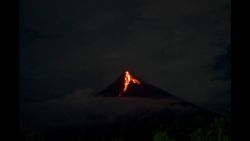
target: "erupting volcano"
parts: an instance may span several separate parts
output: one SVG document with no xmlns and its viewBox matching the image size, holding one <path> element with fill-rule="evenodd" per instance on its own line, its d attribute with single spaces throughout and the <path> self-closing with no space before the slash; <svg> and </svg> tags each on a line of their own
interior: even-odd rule
<svg viewBox="0 0 250 141">
<path fill-rule="evenodd" d="M 110 85 L 99 93 L 98 96 L 115 97 L 135 97 L 154 98 L 174 98 L 174 96 L 169 93 L 158 88 L 144 81 L 133 75 L 128 71 L 123 72 L 111 85 Z"/>
<path fill-rule="evenodd" d="M 133 75 L 128 71 L 125 71 L 116 80 L 107 87 L 98 93 L 97 96 L 106 97 L 114 97 L 112 98 L 118 97 L 121 101 L 123 98 L 127 100 L 134 99 L 134 98 L 139 101 L 143 98 L 144 99 L 161 99 L 168 103 L 168 105 L 166 109 L 173 111 L 178 114 L 182 113 L 195 113 L 203 115 L 203 114 L 210 115 L 210 114 L 215 115 L 209 111 L 203 109 L 198 106 L 187 101 L 181 98 L 175 96 L 166 91 L 161 89 L 146 82 L 142 79 Z M 166 117 L 171 117 L 172 114 L 168 113 Z M 178 109 L 180 110 L 175 110 Z"/>
<path fill-rule="evenodd" d="M 132 97 L 151 98 L 159 98 L 176 99 L 176 97 L 168 92 L 167 92 L 140 79 L 134 75 L 132 75 L 129 71 L 125 71 L 115 81 L 106 88 L 99 92 L 97 96 L 112 97 Z"/>
<path fill-rule="evenodd" d="M 171 94 L 144 81 L 133 75 L 128 71 L 125 71 L 114 82 L 97 94 L 97 96 L 112 97 L 130 97 L 158 99 L 168 99 L 169 101 L 173 101 L 173 103 L 177 103 L 176 102 L 182 105 L 187 105 L 192 107 L 196 107 L 196 106 Z"/>
<path fill-rule="evenodd" d="M 127 90 L 130 83 L 137 84 L 139 85 L 140 83 L 141 82 L 134 78 L 133 77 L 127 70 L 125 73 L 124 79 L 124 83 L 123 90 L 119 95 L 120 96 L 122 96 L 126 91 Z"/>
<path fill-rule="evenodd" d="M 190 131 L 194 130 L 193 125 L 197 125 L 203 127 L 206 122 L 210 122 L 218 115 L 194 105 L 150 84 L 138 77 L 128 71 L 124 71 L 113 83 L 96 95 L 97 97 L 90 100 L 91 101 L 84 99 L 87 97 L 79 97 L 70 99 L 70 104 L 65 104 L 66 109 L 74 109 L 69 111 L 62 111 L 59 115 L 54 114 L 48 118 L 42 118 L 36 122 L 34 129 L 41 128 L 48 120 L 53 122 L 44 127 L 49 140 L 74 141 L 74 139 L 91 140 L 108 140 L 113 139 L 114 135 L 120 137 L 118 136 L 126 137 L 126 141 L 135 140 L 141 140 L 146 141 L 151 140 L 151 133 L 157 129 L 159 129 L 159 125 L 172 132 L 174 136 L 179 136 L 183 138 L 189 137 Z M 56 117 L 60 118 L 65 116 L 65 113 L 74 115 L 71 120 L 65 123 L 66 120 L 59 121 L 60 125 L 56 122 L 54 126 L 50 126 L 54 124 L 53 119 Z M 40 110 L 38 109 L 30 112 L 39 112 L 34 114 L 34 118 L 36 121 L 36 117 L 42 117 L 46 110 Z M 26 126 L 29 128 L 31 122 L 27 121 Z M 59 111 L 55 111 L 54 113 L 61 112 Z M 59 108 L 53 108 L 57 110 Z M 41 114 L 41 115 L 37 116 L 35 115 Z M 54 104 L 59 105 L 56 103 L 52 103 Z"/>
</svg>

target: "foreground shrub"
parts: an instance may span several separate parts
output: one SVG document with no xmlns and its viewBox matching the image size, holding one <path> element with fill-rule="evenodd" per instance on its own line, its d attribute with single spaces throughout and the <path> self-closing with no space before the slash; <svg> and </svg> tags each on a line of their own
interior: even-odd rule
<svg viewBox="0 0 250 141">
<path fill-rule="evenodd" d="M 30 131 L 29 135 L 28 133 L 25 139 L 25 141 L 44 141 L 44 136 L 39 132 L 32 131 L 31 133 Z"/>
<path fill-rule="evenodd" d="M 230 125 L 229 120 L 225 120 L 227 119 L 220 117 L 222 118 L 216 118 L 214 122 L 207 127 L 201 128 L 198 129 L 193 132 L 191 136 L 191 141 L 229 141 L 231 140 L 230 131 Z"/>
<path fill-rule="evenodd" d="M 153 137 L 153 141 L 175 141 L 172 139 L 168 136 L 167 136 L 166 132 L 159 132 L 155 133 Z"/>
</svg>

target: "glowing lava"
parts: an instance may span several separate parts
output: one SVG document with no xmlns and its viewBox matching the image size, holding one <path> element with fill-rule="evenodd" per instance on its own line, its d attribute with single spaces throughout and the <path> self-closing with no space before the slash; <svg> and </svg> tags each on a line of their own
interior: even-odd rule
<svg viewBox="0 0 250 141">
<path fill-rule="evenodd" d="M 125 72 L 124 81 L 124 85 L 122 93 L 118 96 L 122 96 L 126 91 L 130 83 L 139 84 L 141 83 L 136 79 L 134 78 L 133 77 L 128 71 Z"/>
</svg>

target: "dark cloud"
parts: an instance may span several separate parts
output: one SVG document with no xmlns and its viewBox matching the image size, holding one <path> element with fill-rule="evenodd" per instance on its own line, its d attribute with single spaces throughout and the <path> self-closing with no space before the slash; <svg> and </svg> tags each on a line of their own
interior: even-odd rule
<svg viewBox="0 0 250 141">
<path fill-rule="evenodd" d="M 20 6 L 21 29 L 27 27 L 32 30 L 36 31 L 38 35 L 48 36 L 48 38 L 39 38 L 22 30 L 20 38 L 20 69 L 21 95 L 22 101 L 31 101 L 43 100 L 63 96 L 68 94 L 76 89 L 91 89 L 96 92 L 105 87 L 121 74 L 124 69 L 129 69 L 133 73 L 147 81 L 177 96 L 181 97 L 198 104 L 208 104 L 213 105 L 215 101 L 228 104 L 230 97 L 229 91 L 230 87 L 230 82 L 229 73 L 222 70 L 228 70 L 229 59 L 226 57 L 229 53 L 230 41 L 230 1 L 220 0 L 210 0 L 200 1 L 196 0 L 188 1 L 183 0 L 171 1 L 150 0 L 146 1 L 116 1 L 112 0 L 104 1 L 99 0 L 89 1 L 79 1 L 75 0 L 71 1 L 36 1 L 22 0 Z M 57 38 L 49 38 L 56 35 Z"/>
</svg>

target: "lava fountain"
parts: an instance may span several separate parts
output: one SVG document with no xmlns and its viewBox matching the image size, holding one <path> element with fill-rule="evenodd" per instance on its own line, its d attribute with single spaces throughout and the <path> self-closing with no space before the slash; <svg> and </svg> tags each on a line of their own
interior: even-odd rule
<svg viewBox="0 0 250 141">
<path fill-rule="evenodd" d="M 131 84 L 131 83 L 139 85 L 140 83 L 140 81 L 139 81 L 132 76 L 129 72 L 130 71 L 126 71 L 124 76 L 124 80 L 123 89 L 121 93 L 118 95 L 120 96 L 124 95 L 128 88 L 129 84 Z"/>
</svg>

